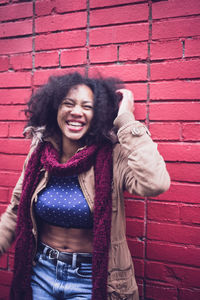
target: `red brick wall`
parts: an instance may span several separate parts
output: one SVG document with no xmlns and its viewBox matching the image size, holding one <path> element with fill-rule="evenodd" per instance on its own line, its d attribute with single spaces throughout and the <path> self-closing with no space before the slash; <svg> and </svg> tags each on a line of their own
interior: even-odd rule
<svg viewBox="0 0 200 300">
<path fill-rule="evenodd" d="M 76 70 L 93 74 L 98 70 L 104 75 L 120 77 L 135 94 L 135 110 L 136 118 L 147 124 L 165 160 L 172 179 L 171 190 L 155 198 L 146 198 L 136 197 L 126 194 L 127 230 L 128 241 L 135 265 L 137 281 L 142 299 L 165 300 L 196 300 L 200 298 L 200 143 L 200 2 L 196 0 L 147 1 L 143 0 L 73 0 L 49 0 L 26 2 L 14 0 L 0 0 L 0 7 L 0 214 L 5 210 L 29 147 L 29 141 L 23 140 L 22 133 L 25 117 L 21 111 L 34 88 L 44 83 L 50 74 Z M 7 299 L 13 266 L 13 249 L 12 249 L 0 259 L 0 300 Z"/>
</svg>

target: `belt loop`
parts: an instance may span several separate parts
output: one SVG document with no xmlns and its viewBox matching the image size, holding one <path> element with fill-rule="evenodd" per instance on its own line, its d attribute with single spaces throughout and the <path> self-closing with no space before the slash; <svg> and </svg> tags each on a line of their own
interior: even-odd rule
<svg viewBox="0 0 200 300">
<path fill-rule="evenodd" d="M 47 255 L 48 247 L 45 245 L 45 247 L 42 252 L 42 254 L 43 260 Z"/>
<path fill-rule="evenodd" d="M 72 260 L 72 268 L 75 269 L 77 265 L 76 262 L 77 264 L 77 253 L 73 253 Z"/>
</svg>

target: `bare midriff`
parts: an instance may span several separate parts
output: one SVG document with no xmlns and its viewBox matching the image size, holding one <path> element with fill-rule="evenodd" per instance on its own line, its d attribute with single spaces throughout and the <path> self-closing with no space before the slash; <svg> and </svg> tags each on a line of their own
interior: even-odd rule
<svg viewBox="0 0 200 300">
<path fill-rule="evenodd" d="M 92 229 L 87 229 L 65 228 L 51 225 L 45 222 L 42 222 L 40 232 L 40 238 L 41 242 L 59 251 L 64 252 L 87 253 L 92 253 L 92 240 L 93 238 Z"/>
</svg>

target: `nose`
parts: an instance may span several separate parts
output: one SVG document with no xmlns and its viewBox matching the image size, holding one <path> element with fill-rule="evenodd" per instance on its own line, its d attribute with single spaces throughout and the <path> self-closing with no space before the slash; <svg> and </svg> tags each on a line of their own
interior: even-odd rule
<svg viewBox="0 0 200 300">
<path fill-rule="evenodd" d="M 72 110 L 71 113 L 71 114 L 76 115 L 82 115 L 82 107 L 79 105 L 75 105 Z"/>
</svg>

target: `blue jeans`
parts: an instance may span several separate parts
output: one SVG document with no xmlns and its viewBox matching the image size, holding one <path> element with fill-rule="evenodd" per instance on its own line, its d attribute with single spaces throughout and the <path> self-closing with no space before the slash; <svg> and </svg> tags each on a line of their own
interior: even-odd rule
<svg viewBox="0 0 200 300">
<path fill-rule="evenodd" d="M 54 259 L 50 258 L 46 253 L 48 246 L 43 250 L 43 253 L 37 253 L 35 258 L 36 264 L 33 268 L 31 280 L 31 285 L 33 293 L 33 300 L 61 300 L 67 299 L 76 300 L 80 299 L 85 300 L 91 300 L 92 296 L 92 263 L 79 263 L 79 265 L 76 264 L 76 255 L 73 256 L 73 266 L 67 263 Z M 89 257 L 91 254 L 88 254 Z"/>
</svg>

